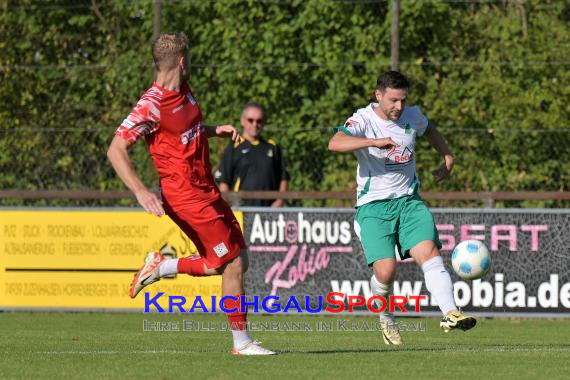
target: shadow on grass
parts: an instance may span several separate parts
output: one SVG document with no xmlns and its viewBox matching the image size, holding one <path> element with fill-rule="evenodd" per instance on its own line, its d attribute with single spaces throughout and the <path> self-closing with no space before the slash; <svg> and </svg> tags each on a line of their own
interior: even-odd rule
<svg viewBox="0 0 570 380">
<path fill-rule="evenodd" d="M 369 349 L 345 349 L 323 350 L 279 350 L 278 354 L 332 354 L 355 353 L 399 353 L 422 352 L 464 353 L 481 352 L 566 352 L 570 352 L 570 344 L 558 344 L 554 345 L 466 345 L 451 347 L 403 347 L 389 346 L 385 348 Z"/>
<path fill-rule="evenodd" d="M 331 354 L 354 353 L 373 353 L 402 352 L 422 352 L 447 351 L 451 350 L 443 348 L 440 349 L 436 348 L 432 349 L 424 348 L 408 348 L 388 347 L 381 349 L 346 349 L 324 350 L 279 350 L 278 354 Z"/>
</svg>

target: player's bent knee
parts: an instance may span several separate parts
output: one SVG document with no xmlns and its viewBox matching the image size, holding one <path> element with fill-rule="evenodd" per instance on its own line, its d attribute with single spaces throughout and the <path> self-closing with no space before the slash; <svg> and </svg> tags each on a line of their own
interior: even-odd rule
<svg viewBox="0 0 570 380">
<path fill-rule="evenodd" d="M 410 253 L 418 265 L 422 265 L 425 262 L 433 258 L 441 255 L 435 243 L 436 242 L 426 240 L 420 243 L 410 250 Z"/>
<path fill-rule="evenodd" d="M 241 255 L 235 258 L 229 262 L 228 262 L 224 268 L 224 274 L 233 275 L 240 275 L 246 272 L 243 268 L 247 269 L 244 265 L 244 261 Z"/>
<path fill-rule="evenodd" d="M 436 243 L 431 242 L 432 244 L 429 250 L 427 250 L 426 255 L 426 261 L 434 257 L 441 256 L 439 250 L 435 244 Z"/>
<path fill-rule="evenodd" d="M 373 265 L 373 271 L 377 281 L 384 284 L 389 284 L 394 282 L 396 273 L 396 259 L 384 259 L 375 261 Z"/>
<path fill-rule="evenodd" d="M 390 284 L 394 282 L 395 278 L 395 272 L 385 271 L 374 271 L 374 277 L 375 275 L 377 281 L 384 284 Z"/>
</svg>

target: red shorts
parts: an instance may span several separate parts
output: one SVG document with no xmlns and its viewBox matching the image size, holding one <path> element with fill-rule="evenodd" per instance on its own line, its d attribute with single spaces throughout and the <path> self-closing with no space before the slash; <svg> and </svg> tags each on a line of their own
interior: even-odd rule
<svg viewBox="0 0 570 380">
<path fill-rule="evenodd" d="M 220 198 L 212 203 L 199 208 L 179 210 L 175 211 L 171 209 L 167 209 L 167 214 L 193 242 L 196 246 L 201 257 L 205 259 L 206 265 L 210 268 L 219 268 L 239 255 L 239 252 L 246 247 L 242 231 L 230 207 L 224 200 Z"/>
</svg>

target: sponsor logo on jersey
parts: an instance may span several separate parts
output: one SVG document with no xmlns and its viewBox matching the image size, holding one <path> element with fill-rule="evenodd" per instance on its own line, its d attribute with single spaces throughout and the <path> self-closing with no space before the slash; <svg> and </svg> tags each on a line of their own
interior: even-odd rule
<svg viewBox="0 0 570 380">
<path fill-rule="evenodd" d="M 244 149 L 242 149 L 241 152 L 242 154 L 246 154 L 251 150 L 248 148 Z"/>
<path fill-rule="evenodd" d="M 267 155 L 267 156 L 271 158 L 272 156 L 273 158 L 273 150 L 268 150 Z"/>
<path fill-rule="evenodd" d="M 216 245 L 213 249 L 217 256 L 221 258 L 222 257 L 228 253 L 229 253 L 229 251 L 225 244 L 222 241 L 220 244 Z"/>
<path fill-rule="evenodd" d="M 204 127 L 201 123 L 192 127 L 188 130 L 181 134 L 180 137 L 181 142 L 185 145 L 200 135 L 204 131 Z"/>
<path fill-rule="evenodd" d="M 413 151 L 407 146 L 402 150 L 398 149 L 394 149 L 386 156 L 385 163 L 386 167 L 391 167 L 399 165 L 406 165 L 413 161 L 414 155 Z"/>
</svg>

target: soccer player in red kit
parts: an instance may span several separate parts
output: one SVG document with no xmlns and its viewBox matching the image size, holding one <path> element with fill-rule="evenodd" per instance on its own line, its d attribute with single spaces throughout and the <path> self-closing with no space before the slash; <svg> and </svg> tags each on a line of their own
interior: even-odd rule
<svg viewBox="0 0 570 380">
<path fill-rule="evenodd" d="M 235 141 L 240 138 L 238 133 L 232 125 L 207 126 L 202 123 L 202 114 L 187 82 L 189 75 L 189 58 L 188 39 L 184 33 L 163 34 L 153 43 L 152 52 L 156 73 L 155 83 L 141 98 L 133 110 L 116 131 L 107 153 L 110 162 L 121 179 L 135 195 L 139 204 L 148 212 L 157 216 L 168 215 L 186 234 L 195 243 L 200 256 L 166 260 L 157 252 L 149 253 L 141 270 L 136 274 L 130 289 L 132 299 L 146 286 L 158 281 L 162 277 L 178 273 L 185 273 L 194 276 L 222 275 L 222 296 L 235 296 L 224 303 L 225 309 L 234 311 L 226 314 L 232 327 L 234 344 L 231 353 L 237 355 L 270 355 L 276 353 L 262 347 L 250 337 L 246 328 L 247 312 L 242 313 L 240 309 L 240 295 L 244 295 L 243 276 L 248 266 L 247 253 L 242 231 L 229 206 L 222 198 L 213 178 L 209 157 L 208 138 L 213 136 L 228 137 Z M 135 171 L 127 151 L 141 137 L 145 138 L 154 164 L 160 177 L 162 200 L 146 188 Z"/>
</svg>

